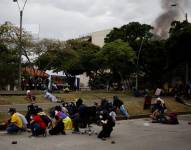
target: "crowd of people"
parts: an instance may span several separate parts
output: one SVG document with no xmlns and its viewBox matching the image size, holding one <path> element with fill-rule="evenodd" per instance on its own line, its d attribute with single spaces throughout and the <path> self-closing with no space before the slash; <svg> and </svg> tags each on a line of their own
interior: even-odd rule
<svg viewBox="0 0 191 150">
<path fill-rule="evenodd" d="M 111 136 L 112 131 L 116 121 L 116 112 L 120 112 L 127 120 L 129 118 L 129 114 L 123 102 L 117 96 L 113 96 L 113 102 L 106 99 L 102 99 L 99 105 L 96 101 L 92 106 L 88 106 L 84 104 L 81 98 L 77 99 L 76 102 L 64 102 L 61 104 L 51 108 L 47 115 L 43 110 L 43 109 L 33 103 L 30 104 L 27 109 L 28 110 L 25 116 L 17 112 L 15 108 L 10 108 L 8 112 L 11 116 L 7 123 L 7 133 L 11 134 L 26 131 L 30 131 L 32 136 L 37 136 L 41 135 L 46 136 L 47 134 L 51 135 L 66 134 L 65 130 L 73 130 L 72 134 L 73 133 L 81 133 L 81 128 L 85 128 L 90 127 L 92 123 L 102 126 L 102 128 L 97 137 L 104 140 Z M 151 109 L 152 114 L 150 116 L 152 120 L 152 123 L 177 124 L 179 123 L 177 117 L 177 113 L 167 113 L 167 108 L 164 100 L 160 98 L 160 94 L 156 97 L 154 103 L 151 103 L 151 97 L 147 98 L 148 94 L 145 97 L 144 109 Z M 35 102 L 35 99 L 31 93 L 27 90 L 28 98 Z"/>
<path fill-rule="evenodd" d="M 80 98 L 75 102 L 65 102 L 50 109 L 49 114 L 45 113 L 42 108 L 37 105 L 33 104 L 28 105 L 27 112 L 25 116 L 17 112 L 15 108 L 10 108 L 8 112 L 10 114 L 10 118 L 7 122 L 7 127 L 6 131 L 10 134 L 15 133 L 26 131 L 30 131 L 32 136 L 37 136 L 41 135 L 46 136 L 47 134 L 51 135 L 66 134 L 65 130 L 73 130 L 73 133 L 80 133 L 80 129 L 83 128 L 90 127 L 92 123 L 102 126 L 102 130 L 100 132 L 97 137 L 104 140 L 110 136 L 112 132 L 115 125 L 116 117 L 116 110 L 119 109 L 122 114 L 128 119 L 129 116 L 122 101 L 115 95 L 112 102 L 102 98 L 100 105 L 96 103 L 92 106 L 88 106 L 84 104 L 82 99 Z"/>
</svg>

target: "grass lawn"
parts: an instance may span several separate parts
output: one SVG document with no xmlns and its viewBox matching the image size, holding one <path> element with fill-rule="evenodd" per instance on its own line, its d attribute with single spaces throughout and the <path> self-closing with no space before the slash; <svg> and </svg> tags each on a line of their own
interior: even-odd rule
<svg viewBox="0 0 191 150">
<path fill-rule="evenodd" d="M 4 105 L 19 104 L 24 104 L 28 102 L 26 98 L 26 96 L 0 96 L 0 105 Z M 36 102 L 39 103 L 47 103 L 48 101 L 43 98 L 43 95 L 36 95 Z"/>
<path fill-rule="evenodd" d="M 122 92 L 112 92 L 94 91 L 83 91 L 79 92 L 61 93 L 57 93 L 54 95 L 61 99 L 65 101 L 76 101 L 74 100 L 80 97 L 84 100 L 84 102 L 89 104 L 93 104 L 95 101 L 99 103 L 101 100 L 101 98 L 105 98 L 109 100 L 112 100 L 113 96 L 116 95 L 124 102 L 128 110 L 129 114 L 133 116 L 136 115 L 142 115 L 149 114 L 150 112 L 150 110 L 143 110 L 144 97 L 135 97 L 128 93 Z M 168 110 L 168 112 L 191 112 L 191 107 L 186 106 L 182 104 L 176 102 L 173 97 L 165 97 L 161 99 L 164 99 Z M 27 103 L 25 96 L 0 96 L 0 105 L 15 104 L 22 104 Z M 36 103 L 50 103 L 49 101 L 45 100 L 42 94 L 38 95 L 36 95 L 37 97 L 36 101 L 38 102 Z M 0 121 L 1 121 L 5 118 L 7 118 L 7 114 L 4 113 L 0 113 Z M 154 102 L 155 99 L 153 98 L 152 102 Z"/>
<path fill-rule="evenodd" d="M 120 92 L 111 92 L 93 91 L 83 91 L 81 92 L 60 93 L 55 93 L 54 95 L 60 99 L 64 100 L 65 101 L 76 101 L 74 100 L 80 97 L 85 101 L 96 101 L 101 99 L 102 98 L 112 99 L 113 96 L 116 95 L 122 99 L 122 100 L 126 100 L 127 98 L 131 98 L 128 93 Z M 27 103 L 27 99 L 26 101 L 25 96 L 0 96 L 0 105 L 18 104 L 23 104 Z M 45 99 L 44 100 L 43 94 L 38 94 L 40 95 L 36 95 L 36 102 L 39 103 L 49 103 L 49 101 Z"/>
</svg>

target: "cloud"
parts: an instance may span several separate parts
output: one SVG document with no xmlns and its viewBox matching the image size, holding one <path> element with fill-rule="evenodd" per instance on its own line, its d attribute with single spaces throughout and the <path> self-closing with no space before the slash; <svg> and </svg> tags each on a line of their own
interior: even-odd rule
<svg viewBox="0 0 191 150">
<path fill-rule="evenodd" d="M 73 38 L 96 31 L 115 27 L 119 27 L 132 21 L 140 21 L 141 23 L 145 23 L 152 24 L 157 16 L 161 13 L 162 9 L 161 10 L 160 0 L 28 0 L 27 4 L 24 11 L 23 18 L 23 24 L 36 24 L 40 26 L 40 31 L 39 36 L 42 37 L 62 39 L 66 40 L 67 39 Z M 12 0 L 1 0 L 0 7 L 1 18 L 0 19 L 0 24 L 6 21 L 10 21 L 15 24 L 19 24 L 19 12 L 16 3 L 13 3 Z M 17 0 L 20 2 L 25 0 Z"/>
</svg>

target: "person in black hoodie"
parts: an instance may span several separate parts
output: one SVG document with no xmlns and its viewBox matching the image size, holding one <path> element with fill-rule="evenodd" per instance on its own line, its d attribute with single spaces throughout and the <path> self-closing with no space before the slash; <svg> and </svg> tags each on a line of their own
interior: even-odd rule
<svg viewBox="0 0 191 150">
<path fill-rule="evenodd" d="M 103 112 L 101 116 L 100 114 L 101 121 L 102 129 L 98 135 L 98 139 L 99 138 L 103 140 L 106 140 L 106 138 L 110 137 L 112 130 L 113 132 L 113 128 L 115 125 L 115 123 L 112 118 L 107 112 Z"/>
</svg>

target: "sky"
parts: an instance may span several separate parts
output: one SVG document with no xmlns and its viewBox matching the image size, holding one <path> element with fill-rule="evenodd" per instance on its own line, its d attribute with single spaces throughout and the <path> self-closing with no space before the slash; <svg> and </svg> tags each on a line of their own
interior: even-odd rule
<svg viewBox="0 0 191 150">
<path fill-rule="evenodd" d="M 161 7 L 160 0 L 28 0 L 25 7 L 23 15 L 23 24 L 29 28 L 34 34 L 38 34 L 39 38 L 50 38 L 64 40 L 80 37 L 99 30 L 110 29 L 114 27 L 119 27 L 130 22 L 134 21 L 138 21 L 142 23 L 154 24 L 155 19 L 164 11 Z M 11 0 L 0 0 L 0 25 L 6 21 L 10 22 L 17 25 L 19 24 L 19 10 L 17 4 Z M 24 0 L 18 0 L 18 1 L 22 8 Z M 185 11 L 188 11 L 188 16 L 191 9 L 186 8 Z"/>
</svg>

